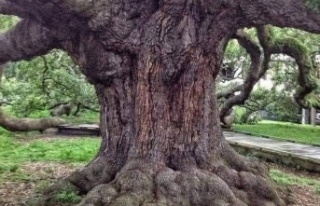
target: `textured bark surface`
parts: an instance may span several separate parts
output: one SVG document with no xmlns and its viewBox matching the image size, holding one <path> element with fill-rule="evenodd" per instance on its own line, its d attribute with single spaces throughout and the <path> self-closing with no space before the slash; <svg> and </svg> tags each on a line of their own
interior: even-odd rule
<svg viewBox="0 0 320 206">
<path fill-rule="evenodd" d="M 19 15 L 23 19 L 18 26 L 0 37 L 0 64 L 8 61 L 28 58 L 44 53 L 53 48 L 60 48 L 68 52 L 91 83 L 95 85 L 101 107 L 101 129 L 103 141 L 96 157 L 90 164 L 66 178 L 46 192 L 51 195 L 59 188 L 64 188 L 67 183 L 86 197 L 79 205 L 145 205 L 195 206 L 202 205 L 284 205 L 269 182 L 265 169 L 262 166 L 239 155 L 226 143 L 221 130 L 215 92 L 215 80 L 218 73 L 226 44 L 236 31 L 246 26 L 261 26 L 269 23 L 280 26 L 291 26 L 314 32 L 320 32 L 319 16 L 305 7 L 302 0 L 244 0 L 240 1 L 170 0 L 157 1 L 153 0 L 132 1 L 102 0 L 95 1 L 77 0 L 50 1 L 46 0 L 0 0 L 0 13 Z M 251 42 L 239 36 L 239 40 L 252 54 L 252 70 L 260 63 L 250 49 Z M 43 205 L 50 205 L 51 198 L 45 198 Z M 32 41 L 26 41 L 25 36 L 32 36 Z M 250 89 L 251 85 L 249 81 L 246 87 Z"/>
</svg>

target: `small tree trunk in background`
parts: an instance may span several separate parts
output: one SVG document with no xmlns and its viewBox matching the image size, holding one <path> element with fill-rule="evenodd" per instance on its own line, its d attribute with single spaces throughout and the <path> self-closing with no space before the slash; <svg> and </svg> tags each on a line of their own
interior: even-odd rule
<svg viewBox="0 0 320 206">
<path fill-rule="evenodd" d="M 316 109 L 313 107 L 311 107 L 310 112 L 310 118 L 311 124 L 312 126 L 316 126 Z"/>
<path fill-rule="evenodd" d="M 4 70 L 5 64 L 0 64 L 0 82 L 1 84 L 2 80 Z"/>
<path fill-rule="evenodd" d="M 302 112 L 301 120 L 301 124 L 304 125 L 308 123 L 307 120 L 307 113 L 306 115 L 307 111 L 307 110 L 303 108 L 302 109 L 301 114 Z"/>
</svg>

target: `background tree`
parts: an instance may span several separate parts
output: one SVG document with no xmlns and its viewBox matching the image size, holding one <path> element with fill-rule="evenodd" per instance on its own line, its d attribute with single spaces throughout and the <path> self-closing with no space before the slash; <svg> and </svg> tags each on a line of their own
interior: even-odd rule
<svg viewBox="0 0 320 206">
<path fill-rule="evenodd" d="M 28 62 L 24 61 L 17 63 L 8 64 L 8 65 L 4 72 L 4 77 L 1 86 L 1 97 L 4 102 L 10 103 L 11 109 L 15 115 L 24 117 L 33 116 L 48 116 L 48 115 L 52 109 L 55 116 L 60 116 L 64 114 L 63 109 L 67 106 L 70 110 L 69 115 L 72 114 L 77 115 L 80 110 L 87 109 L 97 111 L 98 105 L 97 98 L 92 85 L 88 84 L 85 78 L 67 55 L 61 51 L 55 50 L 49 54 L 34 59 Z"/>
<path fill-rule="evenodd" d="M 48 128 L 56 126 L 65 122 L 61 119 L 53 118 L 33 119 L 29 118 L 20 118 L 22 119 L 12 117 L 8 115 L 0 108 L 0 126 L 8 130 L 13 131 L 24 131 L 37 130 L 42 131 Z M 8 16 L 6 17 L 2 15 L 0 17 L 0 31 L 4 31 L 11 28 L 15 25 L 18 20 L 18 18 L 13 16 Z M 5 71 L 5 67 L 9 66 L 5 64 L 0 64 L 0 77 L 1 87 L 5 84 L 7 84 L 2 81 Z M 3 98 L 2 91 L 1 94 L 0 106 L 10 104 L 7 99 Z"/>
<path fill-rule="evenodd" d="M 64 53 L 58 50 L 54 50 L 48 54 L 34 59 L 31 61 L 23 61 L 15 63 L 10 63 L 3 65 L 1 71 L 0 98 L 0 102 L 2 106 L 0 125 L 9 130 L 16 131 L 43 130 L 50 127 L 54 127 L 65 122 L 61 119 L 55 118 L 48 118 L 51 109 L 53 116 L 60 116 L 69 111 L 69 114 L 78 115 L 83 109 L 89 109 L 92 111 L 98 111 L 97 100 L 93 86 L 88 84 L 83 76 L 68 56 Z M 0 15 L 0 30 L 5 31 L 13 27 L 19 20 L 16 16 L 6 16 Z M 4 113 L 10 113 L 18 117 L 26 117 L 23 119 L 13 118 Z M 31 119 L 28 117 L 37 118 L 41 117 L 45 119 Z"/>
<path fill-rule="evenodd" d="M 225 88 L 218 94 L 218 98 L 225 98 L 223 105 L 221 109 L 220 117 L 223 123 L 223 118 L 234 105 L 244 105 L 249 112 L 247 116 L 256 109 L 258 109 L 257 104 L 254 110 L 250 105 L 258 99 L 254 99 L 259 93 L 249 98 L 254 87 L 260 79 L 268 76 L 272 76 L 273 87 L 272 92 L 278 92 L 280 88 L 286 94 L 287 104 L 290 98 L 294 99 L 298 106 L 303 107 L 309 107 L 320 103 L 315 101 L 315 95 L 313 91 L 320 86 L 317 77 L 317 67 L 316 56 L 311 54 L 318 50 L 317 44 L 314 44 L 314 40 L 319 37 L 313 35 L 304 33 L 294 29 L 281 29 L 276 27 L 267 26 L 260 27 L 255 30 L 246 30 L 238 31 L 238 34 L 234 36 L 240 46 L 244 48 L 250 56 L 252 62 L 248 64 L 248 58 L 238 46 L 229 43 L 224 61 L 235 66 L 235 56 L 238 56 L 240 60 L 235 68 L 238 74 L 241 74 L 241 80 L 238 84 Z M 260 109 L 267 106 L 265 101 L 261 101 Z M 270 94 L 271 98 L 275 94 Z M 282 93 L 280 96 L 285 97 Z M 297 112 L 298 107 L 294 110 Z"/>
<path fill-rule="evenodd" d="M 95 87 L 101 107 L 101 117 L 100 121 L 102 137 L 101 147 L 95 159 L 83 169 L 72 174 L 56 186 L 61 186 L 68 182 L 75 189 L 87 195 L 80 205 L 275 205 L 284 204 L 270 184 L 262 166 L 237 154 L 223 138 L 215 92 L 215 81 L 220 68 L 225 47 L 230 38 L 235 37 L 247 50 L 251 58 L 250 69 L 257 71 L 270 57 L 270 53 L 282 52 L 288 48 L 288 44 L 270 40 L 271 30 L 263 25 L 271 24 L 281 27 L 293 27 L 311 32 L 320 32 L 320 15 L 309 7 L 304 0 L 290 0 L 264 1 L 260 0 L 224 1 L 185 0 L 163 1 L 131 1 L 121 2 L 114 0 L 91 1 L 73 0 L 57 1 L 19 0 L 1 0 L 0 5 L 0 13 L 18 15 L 22 20 L 11 30 L 0 36 L 0 63 L 30 58 L 44 54 L 55 48 L 66 51 L 80 68 L 83 73 Z M 299 98 L 314 88 L 308 78 L 310 65 L 305 63 L 306 58 L 299 56 L 295 50 L 288 49 L 301 67 L 300 89 L 296 96 Z M 260 72 L 249 73 L 243 89 L 243 93 L 226 103 L 222 112 L 236 102 L 243 101 L 242 97 L 247 95 Z M 240 30 L 245 27 L 257 27 L 260 40 L 264 53 Z"/>
</svg>

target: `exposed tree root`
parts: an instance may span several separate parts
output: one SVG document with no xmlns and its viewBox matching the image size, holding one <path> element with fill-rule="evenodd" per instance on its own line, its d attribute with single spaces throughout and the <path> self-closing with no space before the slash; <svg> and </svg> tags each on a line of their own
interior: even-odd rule
<svg viewBox="0 0 320 206">
<path fill-rule="evenodd" d="M 191 168 L 186 171 L 175 171 L 167 167 L 138 161 L 131 161 L 122 168 L 111 183 L 104 184 L 100 184 L 90 191 L 79 206 L 96 205 L 104 205 L 117 206 L 121 205 L 132 206 L 140 205 L 147 206 L 159 206 L 163 205 L 170 206 L 188 206 L 215 205 L 219 206 L 224 205 L 237 205 L 235 206 L 248 205 L 264 206 L 271 205 L 283 205 L 277 194 L 271 189 L 272 187 L 265 177 L 244 171 L 237 171 L 222 165 L 214 171 L 203 170 L 198 168 Z"/>
<path fill-rule="evenodd" d="M 217 206 L 228 205 L 241 206 L 247 205 L 260 206 L 283 205 L 284 204 L 272 187 L 267 177 L 260 166 L 247 160 L 248 164 L 242 164 L 243 167 L 252 167 L 252 169 L 242 170 L 244 168 L 233 169 L 225 164 L 216 165 L 209 169 L 202 169 L 198 167 L 190 167 L 186 170 L 176 171 L 163 165 L 140 160 L 133 160 L 128 162 L 115 174 L 114 168 L 107 172 L 107 168 L 97 167 L 92 165 L 60 182 L 47 193 L 52 195 L 54 191 L 61 190 L 65 188 L 69 184 L 68 188 L 76 189 L 81 192 L 86 194 L 79 206 L 148 206 Z M 46 203 L 41 205 L 50 205 L 50 198 L 46 198 Z M 70 182 L 76 187 L 71 187 Z M 95 177 L 93 171 L 97 172 Z"/>
<path fill-rule="evenodd" d="M 81 170 L 79 170 L 62 180 L 46 191 L 40 205 L 55 205 L 52 199 L 59 191 L 68 190 L 75 191 L 82 195 L 85 195 L 79 206 L 221 206 L 225 205 L 236 206 L 282 206 L 284 204 L 269 181 L 267 173 L 267 168 L 258 162 L 249 159 L 239 155 L 224 141 L 222 140 L 220 153 L 212 153 L 211 158 L 205 160 L 198 158 L 197 163 L 186 163 L 178 168 L 173 166 L 173 163 L 153 162 L 148 159 L 131 159 L 126 162 L 114 159 L 101 154 L 87 166 Z"/>
</svg>

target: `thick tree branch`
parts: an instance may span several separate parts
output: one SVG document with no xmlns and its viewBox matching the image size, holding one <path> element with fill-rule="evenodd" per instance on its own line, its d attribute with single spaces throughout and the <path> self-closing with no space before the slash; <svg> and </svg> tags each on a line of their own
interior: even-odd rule
<svg viewBox="0 0 320 206">
<path fill-rule="evenodd" d="M 38 22 L 38 23 L 47 27 L 63 33 L 67 30 L 82 29 L 87 26 L 88 16 L 96 14 L 91 10 L 93 5 L 97 5 L 96 1 L 64 0 L 60 1 L 38 0 L 0 0 L 0 14 L 3 14 L 19 16 L 23 19 L 27 19 Z"/>
<path fill-rule="evenodd" d="M 238 41 L 241 46 L 245 48 L 250 55 L 252 63 L 249 71 L 243 85 L 239 86 L 242 88 L 240 94 L 232 96 L 226 100 L 220 111 L 220 118 L 222 122 L 224 118 L 228 113 L 229 110 L 235 105 L 240 105 L 245 103 L 257 81 L 263 76 L 268 69 L 270 60 L 272 54 L 284 54 L 290 56 L 296 61 L 299 70 L 298 87 L 294 96 L 297 103 L 301 106 L 306 107 L 307 102 L 303 99 L 317 87 L 317 82 L 313 75 L 314 65 L 308 54 L 307 49 L 303 44 L 296 39 L 292 38 L 275 38 L 272 32 L 271 27 L 267 26 L 262 26 L 257 28 L 258 34 L 259 42 L 263 49 L 264 53 L 263 61 L 260 58 L 260 52 L 257 45 L 246 36 L 243 32 L 239 33 L 239 32 L 234 36 Z"/>
<path fill-rule="evenodd" d="M 13 4 L 13 1 L 7 0 L 0 0 L 0 13 L 6 15 L 13 15 L 23 17 L 27 16 L 28 12 L 27 13 L 26 9 L 25 9 Z"/>
<path fill-rule="evenodd" d="M 250 56 L 251 60 L 251 64 L 247 75 L 243 84 L 239 86 L 241 92 L 238 95 L 232 96 L 225 101 L 220 111 L 220 119 L 223 124 L 224 118 L 228 113 L 231 108 L 235 105 L 242 104 L 247 100 L 256 82 L 263 76 L 267 69 L 268 68 L 263 66 L 268 65 L 263 62 L 269 58 L 265 58 L 262 62 L 260 47 L 243 31 L 239 30 L 234 36 L 238 41 L 241 46 L 244 47 Z"/>
<path fill-rule="evenodd" d="M 234 95 L 235 92 L 241 91 L 241 90 L 243 87 L 243 85 L 239 85 L 235 86 L 230 89 L 229 90 L 217 93 L 217 97 L 218 99 L 225 98 L 229 98 L 229 97 Z"/>
<path fill-rule="evenodd" d="M 15 61 L 25 59 L 29 59 L 33 57 L 41 55 L 46 53 L 52 49 L 58 47 L 58 45 L 50 35 L 50 31 L 44 27 L 30 20 L 23 20 L 17 24 L 14 28 L 6 32 L 7 33 L 0 34 L 0 64 L 9 61 Z"/>
<path fill-rule="evenodd" d="M 260 58 L 261 53 L 258 48 L 260 48 L 243 32 L 239 32 L 234 36 L 242 47 L 244 47 L 249 54 L 252 62 L 249 70 L 243 85 L 240 85 L 241 89 L 240 94 L 232 96 L 226 100 L 220 111 L 220 118 L 222 122 L 224 118 L 228 113 L 229 110 L 235 105 L 240 105 L 245 103 L 257 81 L 265 74 L 269 67 L 270 58 L 272 54 L 284 54 L 294 58 L 298 66 L 299 72 L 298 82 L 299 86 L 296 91 L 294 98 L 299 105 L 303 107 L 307 107 L 306 102 L 304 98 L 318 86 L 312 75 L 313 64 L 304 45 L 294 38 L 286 38 L 282 39 L 274 37 L 271 27 L 265 26 L 257 27 L 259 41 L 264 51 L 264 56 L 262 62 Z M 230 92 L 225 92 L 224 95 L 234 91 L 230 90 Z"/>
<path fill-rule="evenodd" d="M 247 27 L 263 25 L 271 24 L 276 26 L 283 27 L 291 27 L 304 30 L 311 32 L 318 33 L 320 32 L 320 15 L 319 11 L 315 12 L 307 4 L 308 1 L 304 0 L 247 0 L 245 1 L 241 1 L 241 6 L 245 19 L 245 23 Z"/>
<path fill-rule="evenodd" d="M 300 42 L 296 39 L 292 38 L 288 38 L 282 39 L 274 38 L 272 32 L 271 27 L 265 26 L 258 28 L 258 36 L 262 45 L 266 51 L 270 54 L 285 54 L 293 58 L 296 62 L 298 66 L 299 71 L 298 82 L 299 86 L 296 91 L 295 95 L 295 99 L 298 104 L 303 107 L 307 107 L 306 102 L 304 98 L 317 87 L 317 83 L 313 76 L 312 70 L 314 70 L 314 66 L 306 47 Z"/>
<path fill-rule="evenodd" d="M 65 121 L 59 118 L 45 118 L 41 119 L 21 118 L 16 118 L 7 116 L 0 108 L 0 126 L 10 131 L 20 131 L 45 130 L 45 129 L 55 127 L 64 123 L 65 123 Z"/>
</svg>

